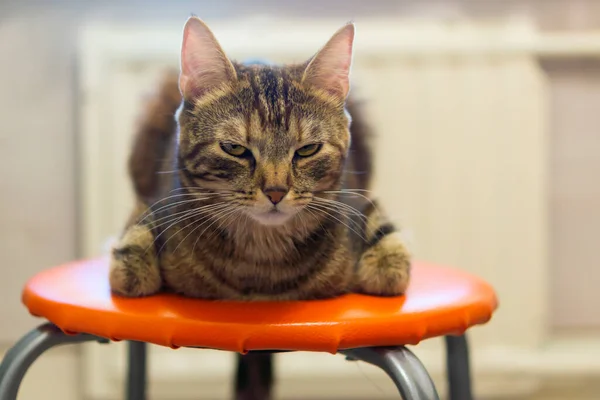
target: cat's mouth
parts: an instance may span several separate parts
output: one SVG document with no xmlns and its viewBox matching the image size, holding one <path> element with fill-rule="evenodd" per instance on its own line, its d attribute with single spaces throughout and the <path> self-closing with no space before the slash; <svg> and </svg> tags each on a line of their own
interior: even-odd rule
<svg viewBox="0 0 600 400">
<path fill-rule="evenodd" d="M 267 211 L 255 213 L 250 213 L 250 216 L 255 220 L 263 225 L 267 225 L 272 226 L 277 225 L 281 225 L 287 222 L 292 215 L 292 214 L 283 211 L 275 207 L 273 207 Z"/>
</svg>

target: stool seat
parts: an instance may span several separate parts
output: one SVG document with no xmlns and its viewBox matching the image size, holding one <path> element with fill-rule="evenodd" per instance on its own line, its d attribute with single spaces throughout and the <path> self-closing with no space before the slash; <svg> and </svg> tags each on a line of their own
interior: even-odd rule
<svg viewBox="0 0 600 400">
<path fill-rule="evenodd" d="M 243 302 L 198 300 L 167 293 L 136 299 L 118 297 L 111 294 L 108 281 L 108 257 L 68 264 L 42 271 L 27 282 L 22 299 L 32 315 L 47 319 L 68 334 L 86 333 L 114 340 L 134 340 L 172 347 L 199 347 L 226 350 L 244 353 L 251 350 L 283 350 L 336 352 L 351 348 L 416 344 L 424 339 L 444 335 L 461 334 L 469 327 L 487 322 L 498 304 L 493 288 L 480 279 L 462 271 L 418 262 L 414 264 L 412 281 L 406 296 L 384 298 L 353 294 L 345 295 L 335 299 L 288 302 Z"/>
</svg>

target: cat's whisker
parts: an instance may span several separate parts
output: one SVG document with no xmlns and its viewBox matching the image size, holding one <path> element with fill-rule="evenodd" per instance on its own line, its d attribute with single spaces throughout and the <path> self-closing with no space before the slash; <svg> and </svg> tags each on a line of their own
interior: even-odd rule
<svg viewBox="0 0 600 400">
<path fill-rule="evenodd" d="M 308 217 L 312 217 L 319 225 L 322 229 L 325 229 L 321 223 L 320 219 L 310 210 L 308 208 L 304 208 L 305 211 L 311 215 L 306 216 L 307 218 L 306 222 L 304 222 L 304 217 L 305 217 L 304 213 L 300 212 L 299 215 L 304 225 L 307 230 L 309 228 L 309 224 Z"/>
<path fill-rule="evenodd" d="M 362 225 L 352 219 L 347 213 L 340 209 L 330 205 L 320 204 L 316 204 L 312 203 L 309 207 L 316 211 L 320 211 L 333 217 L 334 214 L 337 214 L 341 219 L 335 218 L 335 220 L 339 222 L 357 234 L 362 236 L 358 231 L 362 231 Z"/>
<path fill-rule="evenodd" d="M 184 204 L 188 204 L 197 202 L 196 198 L 191 200 L 181 201 L 176 203 L 170 204 L 168 204 L 159 208 L 158 209 L 149 211 L 144 217 L 139 220 L 138 219 L 138 224 L 142 224 L 149 220 L 149 222 L 154 222 L 164 218 L 164 217 L 154 220 L 150 218 L 154 217 L 157 213 L 164 211 L 167 211 L 174 208 L 178 207 L 180 205 Z"/>
<path fill-rule="evenodd" d="M 168 239 L 163 244 L 159 250 L 159 254 L 162 250 L 171 239 L 176 236 L 181 232 L 189 227 L 194 225 L 200 222 L 210 220 L 210 215 L 207 214 L 207 212 L 214 212 L 219 213 L 224 210 L 228 208 L 230 204 L 226 202 L 222 202 L 222 204 L 218 204 L 220 207 L 215 207 L 208 210 L 202 210 L 194 213 L 189 217 L 183 218 L 186 219 L 193 218 L 197 216 L 202 216 L 198 219 L 195 219 L 190 223 L 181 228 L 174 233 L 170 235 Z M 184 241 L 193 231 L 185 237 L 176 247 L 176 250 L 180 244 L 184 242 Z M 171 227 L 167 227 L 163 233 L 167 231 Z M 184 220 L 180 220 L 175 222 L 178 223 L 182 222 Z M 199 225 L 202 226 L 203 222 Z"/>
<path fill-rule="evenodd" d="M 314 201 L 308 204 L 317 205 L 322 207 L 338 214 L 341 214 L 348 218 L 352 223 L 359 225 L 357 222 L 352 219 L 352 216 L 357 215 L 356 210 L 351 210 L 344 207 L 340 207 L 340 205 L 319 201 Z"/>
<path fill-rule="evenodd" d="M 194 198 L 175 202 L 164 205 L 156 209 L 149 209 L 144 215 L 140 217 L 141 219 L 137 223 L 141 223 L 151 216 L 161 211 L 163 211 L 183 204 L 187 204 L 207 200 L 218 198 L 218 196 L 206 197 L 200 197 L 193 194 L 185 194 L 188 195 L 195 196 Z M 219 197 L 226 197 L 224 195 Z"/>
<path fill-rule="evenodd" d="M 156 174 L 171 174 L 180 172 L 186 170 L 186 168 L 182 168 L 180 169 L 171 170 L 163 171 L 157 171 Z"/>
<path fill-rule="evenodd" d="M 157 253 L 159 254 L 161 253 L 163 249 L 172 238 L 176 237 L 179 233 L 183 231 L 189 227 L 203 220 L 209 218 L 205 214 L 204 218 L 196 219 L 195 219 L 190 223 L 180 228 L 174 233 L 170 235 L 160 248 Z M 179 245 L 184 241 L 180 241 L 180 243 L 176 246 L 176 250 L 179 246 Z M 175 254 L 174 250 L 172 253 Z"/>
<path fill-rule="evenodd" d="M 211 218 L 222 214 L 228 210 L 233 206 L 229 203 L 215 210 L 210 210 L 212 211 L 211 215 L 206 214 L 201 218 L 192 222 L 192 223 L 187 225 L 180 230 L 178 232 L 189 227 L 193 225 L 198 224 L 195 228 L 191 231 L 182 239 L 173 252 L 174 253 L 177 248 L 192 234 L 206 223 L 211 220 Z"/>
<path fill-rule="evenodd" d="M 234 190 L 224 189 L 214 190 L 216 189 L 209 189 L 197 186 L 185 186 L 176 188 L 170 190 L 170 192 L 172 192 L 180 190 L 189 190 L 204 191 L 206 195 L 207 194 L 223 194 L 227 193 L 227 194 L 236 192 Z"/>
<path fill-rule="evenodd" d="M 368 190 L 356 189 L 342 189 L 344 190 L 328 191 L 324 191 L 321 193 L 337 194 L 354 195 L 362 198 L 369 202 L 379 213 L 379 210 L 376 205 L 371 198 L 362 194 L 357 192 L 360 191 L 369 192 Z"/>
<path fill-rule="evenodd" d="M 210 224 L 199 234 L 192 247 L 192 254 L 194 251 L 198 241 L 206 231 L 208 229 L 217 221 L 226 216 L 237 211 L 239 211 L 240 207 L 234 207 L 231 209 L 225 210 L 220 212 L 215 215 L 213 215 L 214 221 Z M 192 232 L 196 230 L 203 225 L 204 225 L 204 223 L 199 226 L 200 227 L 194 228 Z"/>
<path fill-rule="evenodd" d="M 154 245 L 159 238 L 172 227 L 175 225 L 188 218 L 189 217 L 182 217 L 184 218 L 179 218 L 175 221 L 170 224 L 170 225 L 157 235 L 150 246 L 145 250 L 147 251 L 150 247 Z M 202 210 L 197 213 L 199 214 L 193 214 L 196 215 L 201 214 L 207 212 L 206 210 Z M 226 204 L 222 204 L 223 207 L 227 207 L 229 205 L 225 203 Z M 166 243 L 167 242 L 165 242 L 159 251 L 160 252 Z"/>
<path fill-rule="evenodd" d="M 353 228 L 340 219 L 336 217 L 328 211 L 333 211 L 323 208 L 322 210 L 323 205 L 321 205 L 309 204 L 307 207 L 324 214 L 328 217 L 332 218 L 353 232 L 362 239 L 366 242 L 367 242 L 367 240 L 364 236 L 364 235 L 357 231 Z"/>
<path fill-rule="evenodd" d="M 211 219 L 209 215 L 204 215 L 204 216 L 198 219 L 193 220 L 191 223 L 186 225 L 170 236 L 161 247 L 162 248 L 158 251 L 162 251 L 162 249 L 172 238 L 177 236 L 179 233 L 192 226 L 198 224 L 201 226 L 203 225 L 203 221 L 207 221 Z M 185 239 L 191 235 L 195 230 L 195 228 L 189 233 L 181 240 L 179 242 L 175 248 L 172 252 L 174 254 L 181 244 L 185 242 Z"/>
<path fill-rule="evenodd" d="M 216 203 L 196 208 L 190 209 L 176 213 L 170 214 L 166 216 L 152 221 L 153 223 L 152 227 L 157 228 L 177 219 L 182 218 L 178 221 L 180 222 L 190 216 L 203 213 L 214 210 L 216 208 L 217 208 L 227 202 L 222 202 Z M 181 217 L 175 217 L 176 215 L 180 215 L 182 214 L 186 214 Z M 164 221 L 159 224 L 153 224 L 159 221 Z M 167 220 L 166 222 L 163 220 Z"/>
<path fill-rule="evenodd" d="M 348 210 L 343 209 L 338 207 L 340 206 L 323 203 L 311 203 L 314 205 L 328 210 L 342 215 L 348 218 L 348 221 L 356 226 L 360 229 L 361 225 L 356 221 L 351 218 L 351 215 L 348 215 Z"/>
<path fill-rule="evenodd" d="M 230 211 L 232 212 L 223 214 L 219 215 L 221 216 L 215 216 L 215 221 L 206 227 L 199 235 L 200 238 L 214 223 L 215 223 L 226 216 L 234 212 L 236 212 L 240 210 L 240 208 L 238 207 L 233 207 Z"/>
<path fill-rule="evenodd" d="M 144 218 L 149 214 L 156 210 L 151 209 L 162 202 L 163 202 L 173 198 L 179 197 L 183 197 L 191 195 L 192 194 L 186 193 L 181 193 L 179 194 L 172 195 L 170 196 L 164 197 L 156 201 L 152 204 L 148 206 L 147 205 L 147 210 L 138 217 L 138 221 L 140 221 L 140 218 Z"/>
<path fill-rule="evenodd" d="M 373 191 L 366 189 L 359 189 L 343 188 L 345 189 L 340 189 L 336 191 L 332 191 L 328 190 L 329 191 L 322 191 L 325 192 L 340 192 L 338 191 L 347 192 L 361 192 L 370 193 Z"/>
<path fill-rule="evenodd" d="M 209 237 L 215 236 L 218 232 L 220 230 L 228 224 L 236 215 L 239 216 L 239 214 L 234 213 L 230 213 L 226 218 L 224 218 L 222 222 L 219 222 L 218 226 L 211 232 Z M 239 212 L 240 207 L 236 207 Z"/>
<path fill-rule="evenodd" d="M 336 207 L 339 207 L 346 210 L 352 214 L 358 217 L 364 221 L 368 220 L 367 219 L 367 218 L 364 214 L 354 207 L 342 202 L 334 200 L 315 197 L 313 200 L 317 203 L 323 203 L 330 204 Z"/>
<path fill-rule="evenodd" d="M 173 213 L 169 213 L 169 214 L 162 217 L 153 219 L 150 223 L 152 227 L 156 228 L 162 226 L 165 220 L 172 220 L 176 219 L 178 215 L 180 216 L 183 214 L 189 214 L 198 211 L 198 209 L 196 208 L 192 208 L 190 209 L 189 209 Z M 157 222 L 161 222 L 159 221 L 164 221 L 159 224 L 157 224 Z"/>
<path fill-rule="evenodd" d="M 305 209 L 310 215 L 311 216 L 318 222 L 321 227 L 322 229 L 323 227 L 321 223 L 320 220 L 309 208 L 305 208 Z"/>
<path fill-rule="evenodd" d="M 160 203 L 174 198 L 181 197 L 192 196 L 196 196 L 196 199 L 201 200 L 205 199 L 212 198 L 212 196 L 205 197 L 201 197 L 196 193 L 181 193 L 177 194 L 164 197 L 158 200 L 148 207 L 148 208 L 149 209 L 137 218 L 146 218 L 148 214 L 152 214 L 153 213 L 163 208 L 159 208 L 158 210 L 154 210 L 153 207 L 157 206 Z M 140 222 L 144 221 L 143 220 L 143 219 L 138 221 Z M 173 203 L 168 204 L 169 205 Z"/>
</svg>

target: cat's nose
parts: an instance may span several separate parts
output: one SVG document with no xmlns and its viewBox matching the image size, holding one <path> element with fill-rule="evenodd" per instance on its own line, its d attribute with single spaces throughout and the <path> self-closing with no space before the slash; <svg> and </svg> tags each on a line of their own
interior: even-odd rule
<svg viewBox="0 0 600 400">
<path fill-rule="evenodd" d="M 269 188 L 265 188 L 263 191 L 264 193 L 274 205 L 278 204 L 285 196 L 288 192 L 288 189 L 280 187 L 273 187 Z"/>
</svg>

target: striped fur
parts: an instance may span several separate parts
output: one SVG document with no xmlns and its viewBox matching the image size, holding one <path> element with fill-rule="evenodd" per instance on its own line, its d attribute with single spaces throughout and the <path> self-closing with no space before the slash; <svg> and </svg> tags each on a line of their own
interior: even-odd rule
<svg viewBox="0 0 600 400">
<path fill-rule="evenodd" d="M 410 257 L 391 224 L 365 192 L 350 189 L 369 190 L 372 163 L 367 130 L 353 102 L 306 84 L 303 80 L 308 63 L 284 66 L 231 63 L 235 80 L 198 95 L 189 96 L 178 94 L 178 72 L 168 71 L 157 94 L 151 99 L 136 135 L 129 165 L 133 184 L 139 198 L 138 205 L 113 253 L 110 280 L 113 292 L 126 296 L 149 295 L 163 289 L 198 298 L 253 300 L 288 300 L 326 298 L 353 291 L 379 295 L 403 294 L 409 280 Z M 251 212 L 272 206 L 264 194 L 267 188 L 284 188 L 289 191 L 280 207 L 293 215 L 285 222 L 271 225 L 253 218 Z M 223 151 L 219 144 L 228 141 L 243 143 L 253 150 L 247 157 L 233 157 Z M 322 150 L 310 158 L 296 158 L 294 150 L 307 141 L 323 143 Z"/>
<path fill-rule="evenodd" d="M 287 66 L 230 63 L 208 30 L 201 22 L 193 21 L 194 29 L 206 29 L 202 45 L 211 64 L 204 74 L 191 75 L 189 66 L 182 62 L 182 73 L 168 70 L 157 92 L 151 98 L 140 121 L 129 163 L 129 172 L 138 198 L 134 210 L 111 257 L 110 286 L 116 294 L 132 297 L 147 296 L 164 289 L 197 298 L 249 300 L 293 300 L 327 298 L 353 291 L 382 296 L 401 295 L 409 283 L 410 258 L 394 227 L 368 193 L 373 171 L 369 131 L 357 104 L 346 98 L 348 83 L 336 68 L 330 76 L 320 70 L 329 60 L 318 59 L 323 52 L 331 60 L 336 61 L 329 44 L 307 63 Z M 263 352 L 239 356 L 234 397 L 239 400 L 267 400 L 271 398 L 273 375 L 272 356 Z M 295 151 L 307 143 L 321 143 L 320 150 L 308 157 L 299 157 Z M 237 143 L 249 149 L 236 157 L 227 153 L 223 143 Z M 282 201 L 274 207 L 267 197 L 270 192 L 286 193 Z M 346 26 L 329 43 L 349 38 Z M 275 223 L 271 223 L 269 210 L 279 209 Z M 184 36 L 184 44 L 197 39 Z"/>
</svg>

